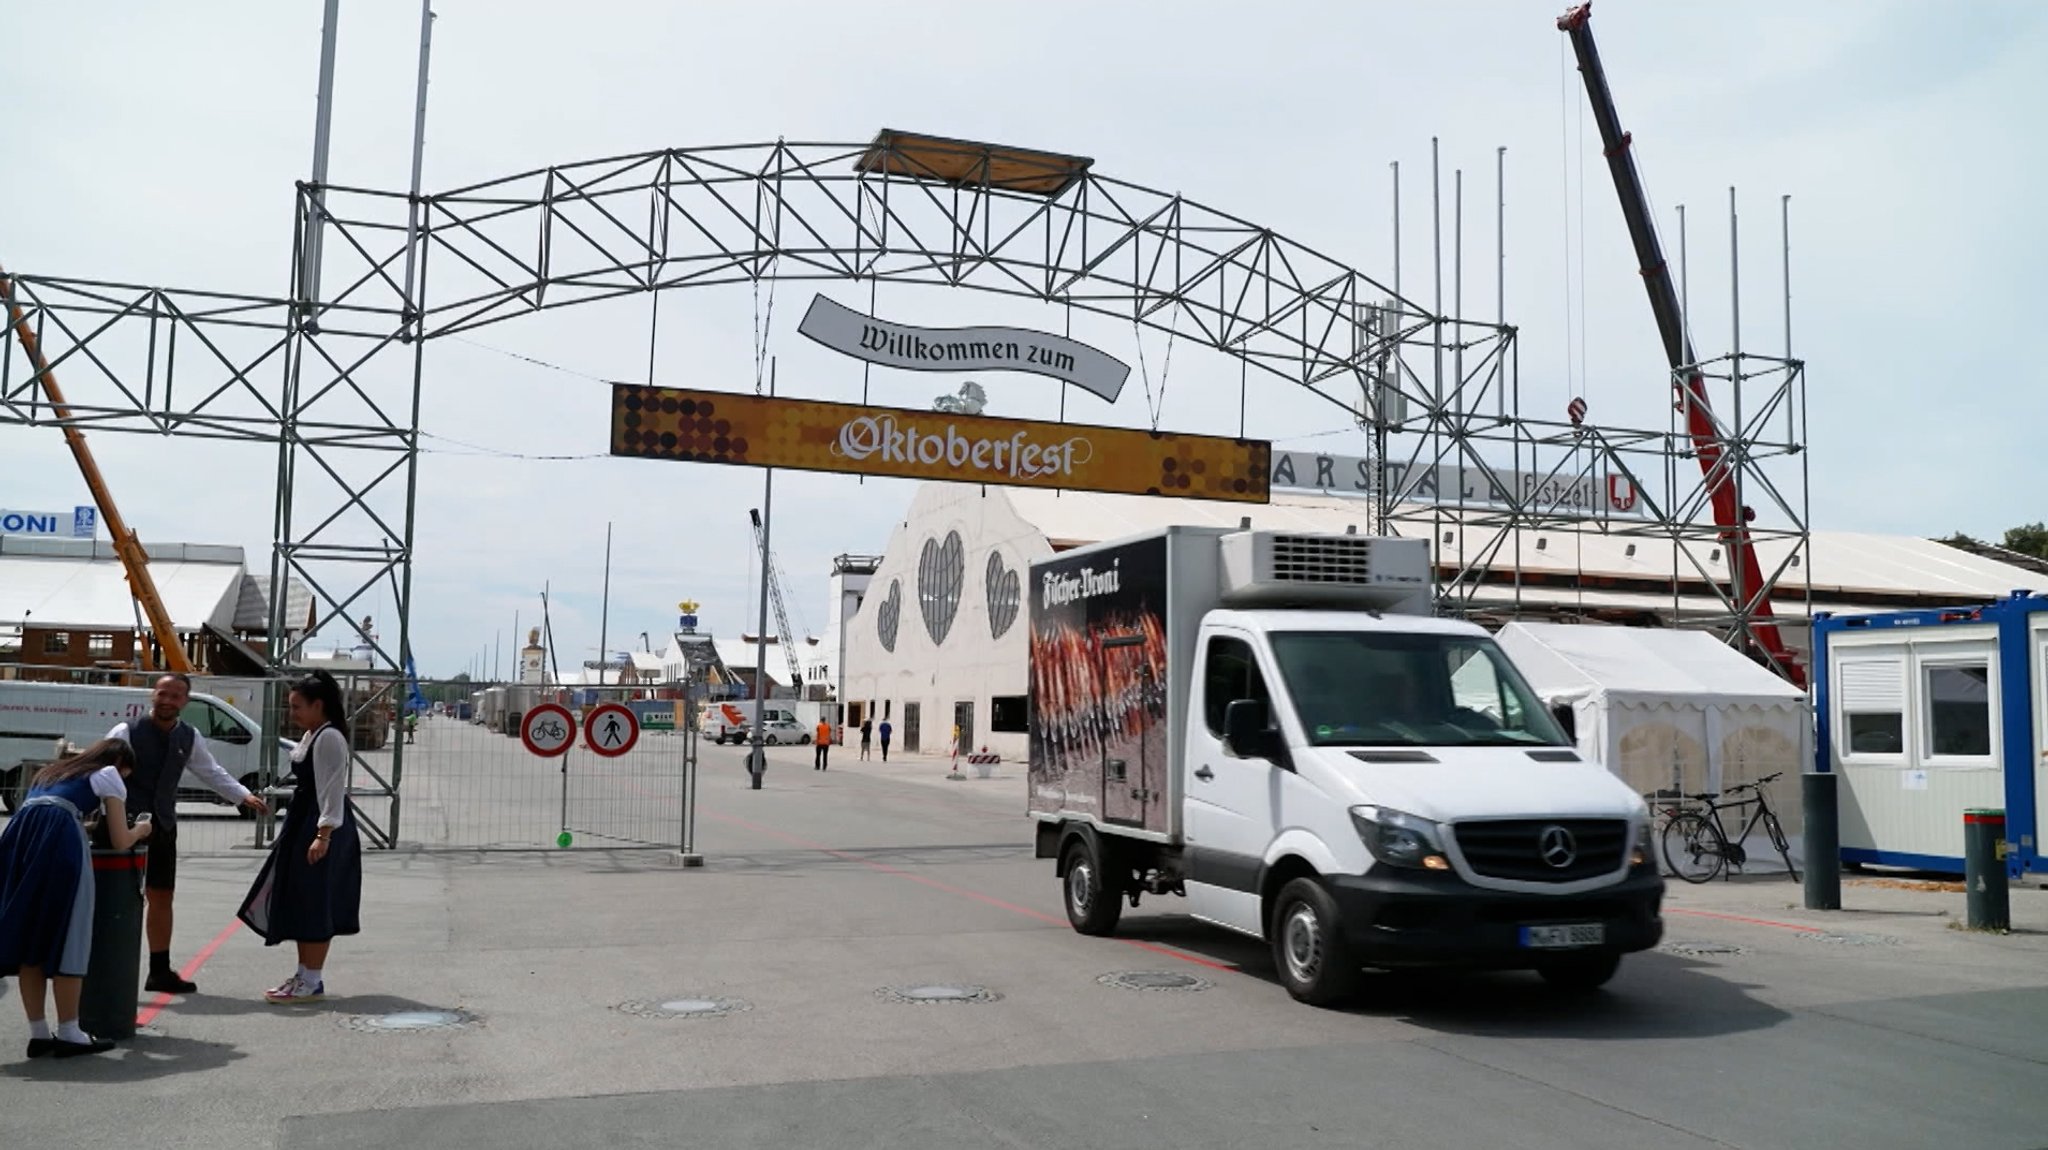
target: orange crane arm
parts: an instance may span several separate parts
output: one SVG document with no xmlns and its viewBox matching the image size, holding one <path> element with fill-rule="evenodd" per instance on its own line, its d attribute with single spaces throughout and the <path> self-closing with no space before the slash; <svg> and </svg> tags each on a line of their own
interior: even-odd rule
<svg viewBox="0 0 2048 1150">
<path fill-rule="evenodd" d="M 68 445 L 112 537 L 113 545 L 124 567 L 131 594 L 144 611 L 169 670 L 189 674 L 193 669 L 150 573 L 147 554 L 134 533 L 127 528 L 81 431 L 71 423 L 72 413 L 40 349 L 38 341 L 14 295 L 11 281 L 0 267 L 0 296 L 6 303 L 9 324 L 20 343 L 60 423 Z M 155 669 L 145 647 L 141 654 L 145 669 Z"/>
</svg>

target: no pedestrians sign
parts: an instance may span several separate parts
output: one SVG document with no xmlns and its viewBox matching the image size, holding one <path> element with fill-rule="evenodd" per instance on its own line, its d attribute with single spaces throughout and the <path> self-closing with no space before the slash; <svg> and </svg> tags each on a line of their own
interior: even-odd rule
<svg viewBox="0 0 2048 1150">
<path fill-rule="evenodd" d="M 586 746 L 593 752 L 605 757 L 617 757 L 630 751 L 636 743 L 639 735 L 639 725 L 633 711 L 628 707 L 615 703 L 605 703 L 588 712 L 583 723 Z"/>
</svg>

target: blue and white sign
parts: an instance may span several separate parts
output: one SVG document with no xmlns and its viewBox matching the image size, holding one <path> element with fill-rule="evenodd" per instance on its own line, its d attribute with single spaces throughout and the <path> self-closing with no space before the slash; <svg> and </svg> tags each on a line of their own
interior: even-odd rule
<svg viewBox="0 0 2048 1150">
<path fill-rule="evenodd" d="M 0 534 L 54 537 L 95 538 L 97 531 L 97 509 L 90 506 L 75 507 L 68 516 L 59 512 L 0 510 Z"/>
</svg>

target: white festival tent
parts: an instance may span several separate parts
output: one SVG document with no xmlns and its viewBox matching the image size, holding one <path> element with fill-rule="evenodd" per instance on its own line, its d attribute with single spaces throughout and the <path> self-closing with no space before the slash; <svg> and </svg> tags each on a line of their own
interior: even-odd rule
<svg viewBox="0 0 2048 1150">
<path fill-rule="evenodd" d="M 1640 794 L 1674 787 L 1686 794 L 1715 791 L 1780 771 L 1786 776 L 1770 786 L 1770 798 L 1789 832 L 1798 833 L 1799 776 L 1811 761 L 1811 711 L 1805 692 L 1770 673 L 1705 631 L 1516 622 L 1505 625 L 1495 638 L 1548 706 L 1570 705 L 1580 752 L 1606 765 Z"/>
</svg>

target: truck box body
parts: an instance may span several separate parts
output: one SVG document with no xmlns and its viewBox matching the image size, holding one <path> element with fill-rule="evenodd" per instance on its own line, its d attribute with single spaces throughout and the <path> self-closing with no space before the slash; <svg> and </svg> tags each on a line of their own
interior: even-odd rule
<svg viewBox="0 0 2048 1150">
<path fill-rule="evenodd" d="M 1079 817 L 1137 837 L 1177 843 L 1183 779 L 1173 765 L 1182 762 L 1184 731 L 1170 719 L 1185 710 L 1196 634 L 1202 615 L 1217 598 L 1220 528 L 1174 527 L 1148 535 L 1071 550 L 1033 565 L 1030 573 L 1029 804 L 1032 817 Z"/>
</svg>

